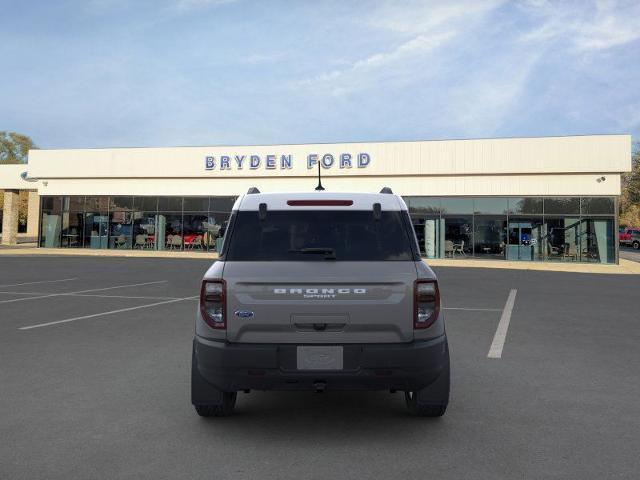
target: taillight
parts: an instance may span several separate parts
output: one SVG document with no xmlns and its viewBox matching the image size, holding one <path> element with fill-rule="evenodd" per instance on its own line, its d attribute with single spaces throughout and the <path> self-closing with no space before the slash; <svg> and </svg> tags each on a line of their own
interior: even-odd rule
<svg viewBox="0 0 640 480">
<path fill-rule="evenodd" d="M 417 280 L 414 285 L 414 329 L 424 329 L 429 327 L 437 320 L 440 309 L 440 298 L 438 284 L 436 280 Z"/>
<path fill-rule="evenodd" d="M 203 280 L 201 289 L 200 300 L 200 309 L 202 317 L 209 326 L 216 329 L 226 329 L 226 286 L 224 280 Z"/>
</svg>

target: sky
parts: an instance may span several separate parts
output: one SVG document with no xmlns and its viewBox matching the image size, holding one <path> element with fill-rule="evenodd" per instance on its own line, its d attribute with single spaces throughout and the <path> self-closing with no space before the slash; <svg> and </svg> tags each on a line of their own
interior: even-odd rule
<svg viewBox="0 0 640 480">
<path fill-rule="evenodd" d="M 0 0 L 0 130 L 17 131 L 31 136 L 40 149 L 135 146 L 233 145 L 410 140 L 627 133 L 640 141 L 640 0 L 623 1 L 467 0 L 450 1 L 356 0 L 344 1 L 300 0 L 58 0 L 54 1 Z"/>
</svg>

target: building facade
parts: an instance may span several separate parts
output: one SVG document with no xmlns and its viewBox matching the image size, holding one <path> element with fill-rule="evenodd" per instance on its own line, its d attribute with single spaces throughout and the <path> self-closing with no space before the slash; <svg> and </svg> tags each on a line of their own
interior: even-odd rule
<svg viewBox="0 0 640 480">
<path fill-rule="evenodd" d="M 329 191 L 377 191 L 387 185 L 407 201 L 423 255 L 428 258 L 481 258 L 502 260 L 617 263 L 617 213 L 621 174 L 631 169 L 631 138 L 627 135 L 597 135 L 589 136 L 295 145 L 43 150 L 30 151 L 28 165 L 22 165 L 24 188 L 36 189 L 40 197 L 39 246 L 44 247 L 218 251 L 230 211 L 237 196 L 256 186 L 262 191 L 314 191 L 318 168 L 322 169 L 323 185 Z M 0 189 L 4 177 L 0 169 Z"/>
</svg>

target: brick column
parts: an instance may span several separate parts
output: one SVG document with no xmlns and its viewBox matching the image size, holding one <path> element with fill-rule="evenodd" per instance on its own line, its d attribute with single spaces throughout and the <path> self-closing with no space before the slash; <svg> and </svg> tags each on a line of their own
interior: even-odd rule
<svg viewBox="0 0 640 480">
<path fill-rule="evenodd" d="M 40 219 L 39 202 L 39 196 L 37 191 L 29 191 L 28 196 L 27 224 L 27 231 L 26 233 L 28 237 L 38 237 L 38 232 Z"/>
<path fill-rule="evenodd" d="M 19 190 L 4 190 L 4 201 L 2 227 L 2 245 L 13 245 L 17 244 L 18 217 L 19 205 Z"/>
</svg>

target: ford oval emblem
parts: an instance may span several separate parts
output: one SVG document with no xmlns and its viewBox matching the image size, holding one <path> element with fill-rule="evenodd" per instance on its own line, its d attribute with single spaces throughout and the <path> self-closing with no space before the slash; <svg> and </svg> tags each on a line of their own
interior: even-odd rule
<svg viewBox="0 0 640 480">
<path fill-rule="evenodd" d="M 250 318 L 254 316 L 254 312 L 253 311 L 239 310 L 234 312 L 237 317 L 244 318 Z"/>
</svg>

